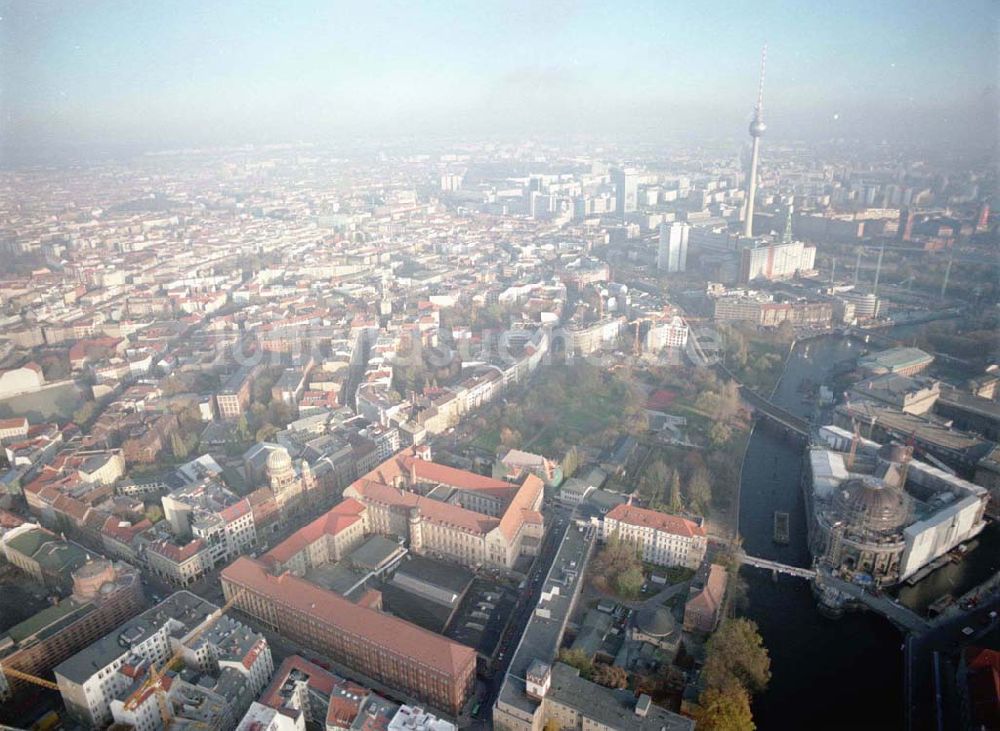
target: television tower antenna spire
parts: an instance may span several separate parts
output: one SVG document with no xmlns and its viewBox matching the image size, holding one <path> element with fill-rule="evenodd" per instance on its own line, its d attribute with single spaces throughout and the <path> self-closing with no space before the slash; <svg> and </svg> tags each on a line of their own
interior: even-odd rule
<svg viewBox="0 0 1000 731">
<path fill-rule="evenodd" d="M 762 48 L 760 69 L 760 73 L 758 95 L 755 110 L 755 119 L 759 121 L 762 120 L 764 86 L 766 65 L 767 47 L 766 41 Z"/>
<path fill-rule="evenodd" d="M 760 138 L 766 129 L 762 116 L 763 110 L 763 96 L 766 61 L 766 42 L 762 50 L 758 95 L 755 107 L 753 120 L 750 124 L 749 130 L 752 140 L 751 158 L 747 184 L 743 237 L 750 239 L 753 235 L 753 216 L 757 183 L 757 173 L 759 158 Z"/>
</svg>

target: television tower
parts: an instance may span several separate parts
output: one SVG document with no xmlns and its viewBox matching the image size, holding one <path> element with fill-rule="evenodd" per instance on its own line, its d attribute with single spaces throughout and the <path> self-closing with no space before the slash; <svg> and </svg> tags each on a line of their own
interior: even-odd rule
<svg viewBox="0 0 1000 731">
<path fill-rule="evenodd" d="M 752 237 L 754 202 L 757 184 L 757 172 L 759 157 L 760 138 L 766 129 L 762 116 L 764 82 L 766 58 L 766 43 L 762 50 L 758 96 L 753 119 L 749 127 L 749 131 L 752 138 L 752 148 L 747 190 L 743 236 L 748 238 Z"/>
</svg>

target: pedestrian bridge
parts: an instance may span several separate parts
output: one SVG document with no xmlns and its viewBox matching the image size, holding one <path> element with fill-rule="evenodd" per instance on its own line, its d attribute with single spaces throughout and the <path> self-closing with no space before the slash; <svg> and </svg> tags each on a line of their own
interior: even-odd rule
<svg viewBox="0 0 1000 731">
<path fill-rule="evenodd" d="M 768 419 L 782 427 L 803 437 L 807 437 L 809 433 L 809 422 L 776 405 L 744 385 L 740 385 L 740 393 L 744 400 L 754 408 L 755 413 Z"/>
<path fill-rule="evenodd" d="M 792 566 L 775 561 L 756 557 L 748 555 L 742 555 L 741 563 L 760 568 L 765 569 L 791 576 L 813 580 L 816 576 L 816 571 L 812 569 Z"/>
</svg>

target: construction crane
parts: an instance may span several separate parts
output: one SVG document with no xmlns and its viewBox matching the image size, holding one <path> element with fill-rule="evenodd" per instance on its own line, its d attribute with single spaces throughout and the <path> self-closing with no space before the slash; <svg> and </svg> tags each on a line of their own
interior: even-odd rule
<svg viewBox="0 0 1000 731">
<path fill-rule="evenodd" d="M 855 461 L 857 448 L 860 438 L 859 427 L 855 419 L 853 422 L 853 436 L 851 441 L 851 445 L 846 465 L 849 472 L 852 469 Z"/>
<path fill-rule="evenodd" d="M 0 667 L 0 672 L 9 678 L 24 681 L 30 683 L 52 690 L 58 691 L 59 687 L 55 682 L 9 667 Z"/>
<path fill-rule="evenodd" d="M 154 664 L 150 665 L 147 678 L 141 689 L 135 692 L 125 705 L 126 709 L 133 711 L 139 706 L 141 701 L 148 697 L 147 691 L 151 690 L 156 697 L 164 730 L 168 728 L 172 719 L 172 713 L 167 700 L 167 695 L 162 686 L 162 680 L 165 674 L 177 665 L 182 662 L 185 649 L 182 645 L 158 670 Z M 184 644 L 191 644 L 212 627 L 219 618 L 231 609 L 244 593 L 246 589 L 238 589 L 224 605 L 209 615 L 206 621 L 189 636 L 184 640 Z"/>
</svg>

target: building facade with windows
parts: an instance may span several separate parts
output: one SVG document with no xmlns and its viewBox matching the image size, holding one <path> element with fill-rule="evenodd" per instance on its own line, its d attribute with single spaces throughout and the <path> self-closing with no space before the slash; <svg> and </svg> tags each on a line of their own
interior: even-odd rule
<svg viewBox="0 0 1000 731">
<path fill-rule="evenodd" d="M 600 535 L 604 542 L 614 536 L 637 545 L 644 561 L 663 566 L 675 566 L 696 569 L 704 559 L 707 548 L 707 536 L 704 527 L 689 519 L 631 505 L 623 504 L 615 507 L 602 518 Z"/>
<path fill-rule="evenodd" d="M 475 687 L 476 650 L 382 612 L 371 604 L 380 598 L 355 603 L 289 572 L 274 575 L 264 563 L 242 556 L 221 573 L 223 590 L 227 600 L 237 597 L 235 606 L 264 625 L 296 642 L 312 648 L 387 685 L 394 687 L 448 713 L 457 714 Z"/>
</svg>

